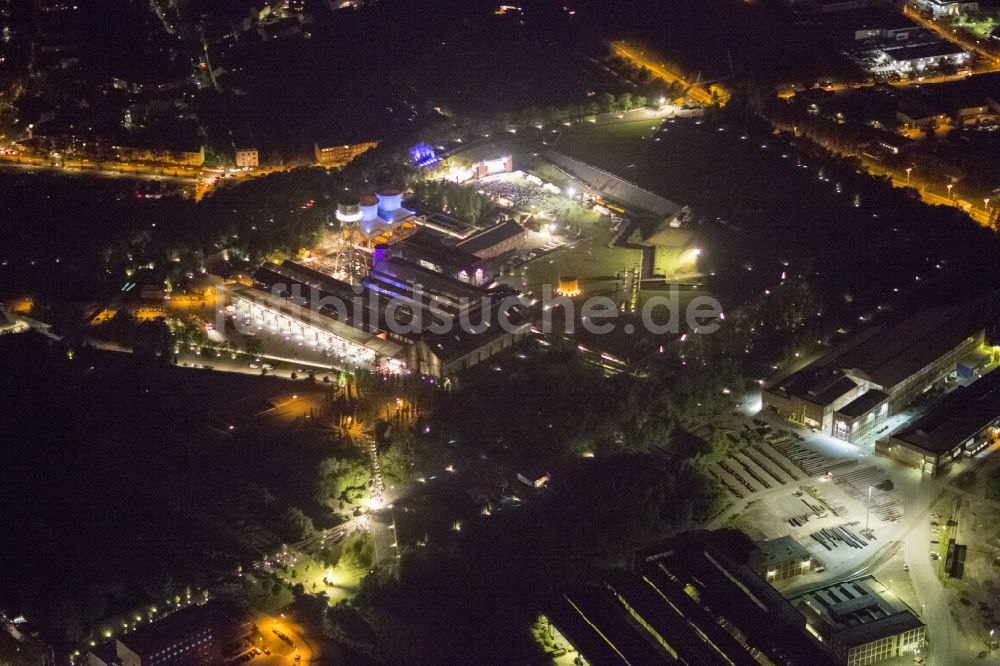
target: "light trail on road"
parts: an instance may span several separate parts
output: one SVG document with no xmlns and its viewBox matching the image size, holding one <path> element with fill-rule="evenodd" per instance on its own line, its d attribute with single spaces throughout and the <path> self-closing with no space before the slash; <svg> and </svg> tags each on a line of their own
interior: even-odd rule
<svg viewBox="0 0 1000 666">
<path fill-rule="evenodd" d="M 712 94 L 698 86 L 687 81 L 680 75 L 670 69 L 663 63 L 658 63 L 649 58 L 642 50 L 628 45 L 624 42 L 613 42 L 612 48 L 616 54 L 628 60 L 634 65 L 648 69 L 655 76 L 669 83 L 678 83 L 686 88 L 685 96 L 698 103 L 708 105 L 712 103 Z"/>
</svg>

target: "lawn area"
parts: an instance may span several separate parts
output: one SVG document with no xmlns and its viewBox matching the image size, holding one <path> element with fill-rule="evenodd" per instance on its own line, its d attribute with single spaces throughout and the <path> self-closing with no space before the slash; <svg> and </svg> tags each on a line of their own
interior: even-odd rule
<svg viewBox="0 0 1000 666">
<path fill-rule="evenodd" d="M 994 241 L 965 216 L 939 207 L 929 207 L 886 182 L 861 173 L 853 163 L 808 153 L 804 148 L 763 128 L 755 130 L 709 118 L 666 120 L 656 133 L 653 122 L 574 127 L 567 130 L 555 146 L 558 151 L 618 175 L 679 204 L 690 206 L 698 217 L 699 246 L 703 251 L 698 268 L 715 276 L 708 288 L 730 300 L 764 295 L 789 274 L 807 279 L 849 320 L 870 316 L 895 300 L 906 298 L 915 303 L 963 288 L 974 294 L 986 281 L 970 267 L 992 265 L 985 255 L 974 260 L 967 255 L 993 246 Z"/>
<path fill-rule="evenodd" d="M 555 289 L 560 275 L 573 274 L 579 276 L 584 293 L 592 293 L 588 287 L 596 289 L 597 293 L 608 291 L 606 280 L 612 280 L 624 270 L 639 267 L 640 250 L 612 247 L 608 246 L 614 235 L 609 226 L 609 219 L 586 210 L 590 215 L 573 215 L 582 229 L 582 237 L 571 247 L 563 248 L 528 263 L 523 270 L 525 275 L 521 276 L 521 285 L 539 296 L 543 285 L 552 285 Z M 560 215 L 561 220 L 566 218 Z"/>
<path fill-rule="evenodd" d="M 980 19 L 978 19 L 970 15 L 963 15 L 956 18 L 952 24 L 970 33 L 977 38 L 989 39 L 993 31 L 998 25 L 997 19 L 988 16 Z"/>
<path fill-rule="evenodd" d="M 304 594 L 325 594 L 329 606 L 354 597 L 371 564 L 369 558 L 371 537 L 366 532 L 350 538 L 345 542 L 316 555 L 297 553 L 286 557 L 281 566 L 271 566 L 270 571 L 272 578 L 261 572 L 254 572 L 259 581 L 251 590 L 250 595 L 261 609 L 271 612 L 277 612 L 289 604 L 294 598 L 292 590 L 301 583 Z M 363 550 L 361 559 L 353 555 Z"/>
<path fill-rule="evenodd" d="M 642 169 L 637 158 L 643 142 L 655 138 L 655 132 L 661 123 L 660 119 L 623 123 L 592 125 L 582 124 L 566 130 L 553 145 L 553 149 L 609 171 L 627 180 L 636 181 L 636 169 Z"/>
</svg>

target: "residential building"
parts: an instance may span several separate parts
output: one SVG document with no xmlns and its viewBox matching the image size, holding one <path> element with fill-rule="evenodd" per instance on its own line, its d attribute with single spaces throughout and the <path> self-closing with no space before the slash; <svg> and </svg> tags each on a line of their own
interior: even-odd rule
<svg viewBox="0 0 1000 666">
<path fill-rule="evenodd" d="M 238 148 L 235 152 L 235 166 L 239 168 L 255 168 L 259 166 L 259 156 L 257 148 Z"/>
<path fill-rule="evenodd" d="M 329 168 L 339 168 L 347 165 L 356 157 L 378 146 L 378 142 L 369 141 L 352 144 L 333 145 L 322 147 L 318 144 L 314 144 L 314 154 L 317 165 Z"/>
<path fill-rule="evenodd" d="M 204 164 L 205 158 L 204 146 L 194 146 L 176 149 L 166 149 L 149 145 L 145 146 L 120 144 L 111 146 L 113 158 L 125 162 L 138 162 L 176 166 L 200 167 Z"/>
<path fill-rule="evenodd" d="M 303 26 L 299 17 L 293 17 L 291 18 L 279 18 L 265 22 L 257 27 L 257 33 L 262 41 L 266 42 L 299 35 L 303 34 Z"/>
</svg>

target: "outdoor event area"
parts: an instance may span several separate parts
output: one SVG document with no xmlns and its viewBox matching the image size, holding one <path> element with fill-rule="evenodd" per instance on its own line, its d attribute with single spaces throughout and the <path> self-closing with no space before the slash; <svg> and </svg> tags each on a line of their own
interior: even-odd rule
<svg viewBox="0 0 1000 666">
<path fill-rule="evenodd" d="M 1000 0 L 573 0 L 224 0 L 0 0 L 0 469 L 0 666 L 987 666 L 1000 663 L 1000 39 Z"/>
</svg>

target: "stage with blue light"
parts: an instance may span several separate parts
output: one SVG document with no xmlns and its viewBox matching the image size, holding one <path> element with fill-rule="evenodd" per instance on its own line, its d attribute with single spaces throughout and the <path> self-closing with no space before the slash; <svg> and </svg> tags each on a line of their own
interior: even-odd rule
<svg viewBox="0 0 1000 666">
<path fill-rule="evenodd" d="M 421 143 L 414 146 L 409 150 L 414 163 L 421 167 L 429 167 L 434 166 L 440 163 L 441 159 L 436 153 L 433 147 L 425 143 Z"/>
</svg>

